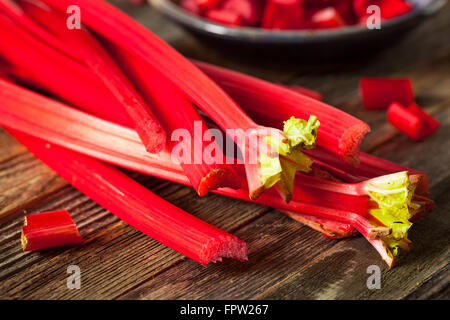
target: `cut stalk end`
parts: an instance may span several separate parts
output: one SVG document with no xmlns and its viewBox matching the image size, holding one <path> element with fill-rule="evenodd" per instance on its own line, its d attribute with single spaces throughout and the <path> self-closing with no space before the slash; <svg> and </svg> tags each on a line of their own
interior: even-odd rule
<svg viewBox="0 0 450 320">
<path fill-rule="evenodd" d="M 234 171 L 222 168 L 220 169 L 211 170 L 206 176 L 202 178 L 197 190 L 198 196 L 204 196 L 210 191 L 215 190 L 219 188 L 224 188 L 226 187 L 234 189 L 240 189 L 241 185 L 240 181 Z"/>
</svg>

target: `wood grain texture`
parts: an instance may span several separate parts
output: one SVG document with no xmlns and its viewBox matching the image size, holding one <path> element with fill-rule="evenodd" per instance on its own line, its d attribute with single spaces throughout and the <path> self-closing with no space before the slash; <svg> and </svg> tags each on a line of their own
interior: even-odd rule
<svg viewBox="0 0 450 320">
<path fill-rule="evenodd" d="M 339 246 L 339 242 L 324 237 L 277 212 L 273 211 L 265 215 L 251 224 L 240 230 L 235 234 L 246 241 L 250 248 L 249 261 L 243 264 L 239 264 L 232 268 L 226 264 L 219 264 L 206 268 L 200 268 L 192 261 L 186 261 L 168 270 L 159 276 L 146 282 L 134 290 L 120 297 L 124 299 L 250 299 L 275 284 L 283 280 L 286 276 L 299 269 L 305 268 L 316 259 L 322 255 L 326 255 L 331 248 Z"/>
<path fill-rule="evenodd" d="M 250 260 L 244 263 L 229 260 L 205 268 L 140 233 L 88 199 L 59 178 L 0 129 L 0 298 L 5 299 L 312 299 L 448 299 L 449 268 L 450 184 L 450 44 L 442 31 L 450 28 L 450 5 L 418 28 L 397 45 L 369 58 L 319 65 L 298 61 L 275 61 L 218 52 L 198 41 L 148 7 L 134 7 L 115 0 L 116 4 L 189 57 L 211 62 L 251 74 L 271 81 L 302 85 L 322 92 L 327 101 L 369 122 L 373 131 L 362 148 L 379 156 L 428 172 L 432 183 L 431 196 L 436 202 L 436 209 L 412 228 L 411 232 L 414 248 L 410 254 L 402 255 L 396 268 L 388 271 L 372 247 L 362 238 L 338 241 L 330 240 L 271 209 L 215 195 L 199 198 L 189 188 L 130 173 L 136 179 L 164 198 L 202 219 L 236 235 L 249 244 Z M 358 79 L 364 76 L 406 76 L 412 78 L 418 103 L 439 118 L 443 126 L 435 136 L 421 143 L 413 143 L 385 123 L 385 112 L 363 112 L 358 94 Z M 68 208 L 86 241 L 82 246 L 49 250 L 37 253 L 22 253 L 19 245 L 20 231 L 24 214 Z M 70 290 L 66 288 L 67 266 L 77 264 L 82 271 L 82 290 Z M 375 264 L 382 268 L 382 290 L 368 290 L 366 267 Z"/>
</svg>

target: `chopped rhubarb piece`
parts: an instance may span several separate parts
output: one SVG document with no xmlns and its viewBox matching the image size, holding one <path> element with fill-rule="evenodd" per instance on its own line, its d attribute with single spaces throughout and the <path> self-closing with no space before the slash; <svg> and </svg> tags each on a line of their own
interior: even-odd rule
<svg viewBox="0 0 450 320">
<path fill-rule="evenodd" d="M 22 247 L 24 251 L 32 251 L 64 246 L 80 244 L 84 241 L 83 240 L 76 225 L 66 210 L 46 212 L 25 216 L 21 239 Z"/>
<path fill-rule="evenodd" d="M 410 79 L 399 79 L 377 78 L 362 78 L 360 81 L 360 92 L 364 108 L 368 110 L 380 110 L 387 109 L 391 103 L 396 102 L 404 106 L 408 106 L 414 103 L 414 97 L 412 85 Z"/>
<path fill-rule="evenodd" d="M 363 17 L 367 15 L 367 7 L 370 5 L 377 5 L 379 6 L 383 0 L 353 0 L 353 9 L 356 15 L 360 17 Z"/>
<path fill-rule="evenodd" d="M 242 19 L 243 25 L 250 26 L 259 26 L 261 22 L 264 5 L 263 1 L 257 0 L 224 0 L 221 4 L 221 8 L 228 11 L 233 11 L 240 15 L 241 19 Z"/>
<path fill-rule="evenodd" d="M 390 106 L 387 112 L 387 118 L 389 122 L 396 128 L 400 131 L 407 135 L 411 140 L 417 141 L 421 139 L 423 129 L 422 128 L 422 123 L 421 118 L 403 106 L 398 103 L 394 102 Z"/>
<path fill-rule="evenodd" d="M 181 7 L 187 11 L 193 14 L 197 15 L 201 15 L 202 13 L 202 8 L 198 5 L 197 0 L 182 0 L 180 4 Z"/>
<path fill-rule="evenodd" d="M 353 10 L 353 0 L 343 0 L 338 2 L 334 5 L 333 6 L 337 11 L 342 18 L 345 24 L 350 25 L 355 24 L 358 20 Z"/>
<path fill-rule="evenodd" d="M 416 105 L 411 105 L 407 108 L 397 103 L 393 103 L 389 108 L 387 114 L 387 119 L 392 125 L 405 134 L 412 140 L 416 141 L 420 141 L 430 136 L 436 132 L 440 125 L 436 120 L 427 114 Z"/>
<path fill-rule="evenodd" d="M 311 19 L 312 22 L 318 25 L 319 28 L 338 28 L 345 25 L 345 23 L 340 15 L 335 8 L 331 7 L 329 7 L 319 11 L 312 16 Z"/>
<path fill-rule="evenodd" d="M 321 232 L 325 236 L 334 239 L 339 239 L 353 236 L 357 233 L 356 229 L 355 229 L 349 224 L 344 223 L 329 219 L 318 217 L 311 215 L 304 214 L 299 212 L 295 212 L 283 210 L 282 212 L 293 219 L 304 224 L 312 229 Z"/>
<path fill-rule="evenodd" d="M 270 29 L 293 30 L 302 28 L 304 22 L 304 18 L 303 11 L 301 4 L 301 0 L 268 0 L 264 12 L 262 22 L 262 28 Z"/>
<path fill-rule="evenodd" d="M 361 18 L 366 16 L 368 12 L 367 13 L 367 8 L 371 5 L 377 5 L 380 9 L 381 18 L 385 19 L 389 19 L 398 16 L 402 15 L 411 11 L 413 7 L 409 3 L 403 0 L 353 0 L 353 6 L 354 12 Z"/>
<path fill-rule="evenodd" d="M 242 25 L 241 17 L 240 14 L 235 12 L 235 11 L 220 9 L 211 9 L 207 11 L 206 16 L 209 19 L 214 22 L 234 26 L 238 26 Z"/>
<path fill-rule="evenodd" d="M 196 61 L 197 66 L 217 83 L 237 102 L 241 105 L 250 116 L 262 125 L 281 128 L 282 122 L 292 116 L 306 120 L 312 113 L 320 120 L 321 126 L 318 132 L 317 145 L 325 149 L 343 159 L 348 163 L 355 165 L 359 163 L 359 148 L 363 138 L 370 131 L 370 127 L 364 122 L 336 108 L 278 85 L 234 71 L 202 62 Z"/>
<path fill-rule="evenodd" d="M 323 166 L 335 176 L 347 182 L 360 182 L 369 179 L 389 174 L 403 171 L 407 171 L 412 175 L 420 175 L 422 179 L 416 189 L 416 193 L 422 195 L 427 195 L 429 192 L 429 183 L 428 176 L 423 172 L 409 168 L 405 166 L 365 153 L 360 153 L 361 161 L 359 166 L 355 167 L 341 161 L 332 154 L 316 148 L 317 149 L 304 151 L 314 159 L 315 163 L 320 163 L 321 168 Z"/>
</svg>

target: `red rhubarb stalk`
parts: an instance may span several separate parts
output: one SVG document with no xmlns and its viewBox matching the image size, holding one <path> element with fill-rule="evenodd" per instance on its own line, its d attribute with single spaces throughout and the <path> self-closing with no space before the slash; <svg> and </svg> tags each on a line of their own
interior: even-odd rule
<svg viewBox="0 0 450 320">
<path fill-rule="evenodd" d="M 407 171 L 411 174 L 416 175 L 420 175 L 422 178 L 417 186 L 416 193 L 422 195 L 428 195 L 429 181 L 427 175 L 420 171 L 412 169 L 407 167 L 375 156 L 364 153 L 360 153 L 361 162 L 358 167 L 351 166 L 333 157 L 333 155 L 318 149 L 306 151 L 313 158 L 315 162 L 320 162 L 320 165 L 326 164 L 325 169 L 344 181 L 351 182 L 359 182 L 385 175 L 403 171 Z"/>
<path fill-rule="evenodd" d="M 113 163 L 154 175 L 156 170 L 175 172 L 179 175 L 180 167 L 170 162 L 170 155 L 165 152 L 158 156 L 151 157 L 147 156 L 131 130 L 93 117 L 6 82 L 0 80 L 0 97 L 2 102 L 0 109 L 2 116 L 0 123 L 14 129 L 28 133 L 44 139 Z M 305 176 L 296 183 L 293 200 L 317 206 L 321 205 L 342 210 L 349 210 L 366 216 L 369 210 L 375 207 L 368 202 L 369 197 L 380 206 L 390 199 L 391 205 L 395 205 L 394 200 L 402 201 L 409 194 L 404 188 L 410 181 L 406 173 L 398 173 L 393 175 L 376 178 L 363 183 L 355 184 L 348 184 L 336 182 Z M 39 119 L 41 114 L 46 114 L 46 121 L 42 123 Z M 168 179 L 186 184 L 185 177 L 182 182 L 177 178 Z M 293 208 L 289 205 L 284 205 L 285 209 Z M 417 179 L 410 184 L 417 184 Z M 415 176 L 410 176 L 413 181 Z M 328 216 L 332 218 L 337 216 Z"/>
<path fill-rule="evenodd" d="M 197 66 L 215 81 L 259 123 L 263 125 L 279 128 L 283 121 L 292 116 L 302 119 L 307 119 L 312 113 L 319 119 L 321 124 L 317 139 L 317 145 L 344 159 L 347 163 L 354 164 L 359 163 L 359 147 L 363 138 L 370 130 L 367 124 L 342 111 L 318 101 L 271 83 L 236 72 L 201 62 L 196 62 Z"/>
<path fill-rule="evenodd" d="M 213 22 L 231 26 L 241 26 L 242 24 L 242 20 L 240 15 L 234 11 L 221 9 L 211 9 L 206 12 L 205 16 L 210 20 Z"/>
<path fill-rule="evenodd" d="M 68 107 L 15 85 L 0 80 L 0 111 L 2 115 L 0 123 L 12 129 L 17 130 L 85 154 L 122 166 L 185 184 L 189 184 L 179 166 L 172 162 L 169 152 L 163 152 L 158 156 L 146 155 L 145 151 L 132 130 L 105 121 Z M 350 196 L 342 195 L 335 198 L 333 194 L 318 189 L 317 194 L 301 190 L 295 190 L 294 200 L 302 199 L 309 213 L 314 213 L 315 208 L 325 202 L 331 205 L 339 199 L 343 202 L 352 202 L 347 208 L 353 208 L 357 211 L 366 212 L 368 207 L 367 200 L 358 201 Z M 269 192 L 263 203 L 269 204 L 268 199 L 272 201 L 278 198 L 275 192 Z M 356 212 L 342 218 L 360 221 Z M 339 214 L 330 213 L 326 210 L 322 210 L 325 216 L 333 218 L 339 217 Z M 238 195 L 244 198 L 248 190 L 242 189 Z M 42 114 L 46 114 L 46 122 L 39 121 Z M 285 204 L 282 208 L 289 209 L 291 205 Z M 169 171 L 169 175 L 164 175 L 164 170 Z M 279 203 L 285 203 L 280 198 Z M 324 200 L 324 193 L 328 195 Z M 175 173 L 175 177 L 170 174 Z M 242 170 L 239 171 L 243 175 Z"/>
<path fill-rule="evenodd" d="M 76 225 L 67 210 L 60 210 L 62 211 L 45 212 L 36 214 L 32 214 L 25 217 L 21 238 L 22 247 L 24 251 L 32 251 L 64 246 L 80 244 L 84 242 Z"/>
<path fill-rule="evenodd" d="M 411 79 L 399 79 L 377 78 L 362 78 L 360 81 L 360 92 L 364 108 L 368 110 L 380 110 L 387 109 L 391 103 L 396 102 L 408 106 L 414 102 L 414 97 Z"/>
<path fill-rule="evenodd" d="M 44 29 L 42 28 L 32 20 L 27 17 L 21 7 L 14 2 L 10 0 L 0 0 L 0 11 L 8 16 L 13 19 L 15 23 L 19 24 L 25 29 L 43 40 L 55 48 L 64 53 L 68 53 L 68 57 L 72 55 L 68 50 L 67 46 L 57 39 Z M 21 0 L 20 2 L 23 4 L 29 4 L 31 0 Z"/>
<path fill-rule="evenodd" d="M 25 7 L 27 13 L 42 24 L 43 24 L 68 46 L 72 48 L 74 56 L 78 56 L 102 81 L 123 107 L 123 109 L 128 115 L 130 119 L 148 151 L 152 153 L 158 153 L 164 148 L 166 140 L 166 134 L 155 116 L 145 102 L 114 61 L 97 40 L 85 28 L 69 30 L 66 25 L 67 23 L 66 19 L 56 13 L 36 5 L 31 4 Z"/>
<path fill-rule="evenodd" d="M 240 180 L 230 165 L 227 165 L 221 149 L 212 136 L 207 126 L 194 107 L 173 85 L 156 71 L 142 68 L 141 60 L 119 47 L 114 46 L 111 50 L 131 79 L 163 125 L 167 132 L 174 134 L 178 130 L 185 130 L 189 135 L 188 140 L 180 142 L 188 147 L 182 152 L 188 153 L 188 157 L 183 156 L 177 159 L 190 182 L 200 196 L 204 196 L 211 190 L 223 187 L 230 187 L 238 190 L 241 185 Z M 178 142 L 170 140 L 169 149 L 174 156 Z M 208 154 L 209 149 L 215 151 L 213 156 Z M 213 159 L 205 159 L 209 155 Z"/>
</svg>

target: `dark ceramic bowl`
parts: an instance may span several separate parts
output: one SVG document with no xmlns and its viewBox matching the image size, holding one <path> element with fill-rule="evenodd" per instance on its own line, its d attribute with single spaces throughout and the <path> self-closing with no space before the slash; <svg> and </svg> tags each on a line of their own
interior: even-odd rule
<svg viewBox="0 0 450 320">
<path fill-rule="evenodd" d="M 219 46 L 234 49 L 244 49 L 255 53 L 282 56 L 286 54 L 299 56 L 306 55 L 313 57 L 322 57 L 326 58 L 342 56 L 351 56 L 365 52 L 370 52 L 383 47 L 390 43 L 398 42 L 400 38 L 444 6 L 447 0 L 410 0 L 415 7 L 410 13 L 383 22 L 379 30 L 371 30 L 362 26 L 352 26 L 331 30 L 270 31 L 257 28 L 243 27 L 234 28 L 216 24 L 191 14 L 177 6 L 178 1 L 170 0 L 147 0 L 168 17 L 195 35 Z"/>
</svg>

